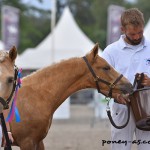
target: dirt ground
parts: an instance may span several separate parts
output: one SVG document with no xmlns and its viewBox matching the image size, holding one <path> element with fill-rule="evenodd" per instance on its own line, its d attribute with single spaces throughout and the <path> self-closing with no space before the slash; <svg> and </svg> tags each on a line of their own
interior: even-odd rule
<svg viewBox="0 0 150 150">
<path fill-rule="evenodd" d="M 110 124 L 108 120 L 106 118 L 105 120 L 97 119 L 94 116 L 94 110 L 93 108 L 86 105 L 71 105 L 71 117 L 70 119 L 62 120 L 54 120 L 47 136 L 44 140 L 46 150 L 109 150 L 110 148 L 110 144 L 104 144 L 103 146 L 103 140 L 108 141 L 110 140 Z M 13 150 L 19 150 L 19 148 L 13 146 Z M 134 145 L 133 150 L 136 150 Z"/>
</svg>

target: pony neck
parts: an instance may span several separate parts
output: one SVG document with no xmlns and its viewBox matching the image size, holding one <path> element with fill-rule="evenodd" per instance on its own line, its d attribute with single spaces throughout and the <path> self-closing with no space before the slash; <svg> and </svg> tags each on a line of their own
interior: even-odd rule
<svg viewBox="0 0 150 150">
<path fill-rule="evenodd" d="M 85 63 L 82 58 L 71 58 L 73 59 L 66 60 L 61 62 L 45 68 L 37 71 L 29 76 L 25 77 L 22 82 L 22 85 L 25 86 L 29 86 L 36 90 L 40 93 L 42 94 L 43 91 L 44 96 L 47 96 L 45 98 L 46 100 L 47 98 L 51 105 L 53 104 L 54 111 L 63 103 L 65 99 L 75 92 L 84 88 L 86 88 L 86 78 L 82 77 L 84 76 L 87 69 L 87 67 Z"/>
</svg>

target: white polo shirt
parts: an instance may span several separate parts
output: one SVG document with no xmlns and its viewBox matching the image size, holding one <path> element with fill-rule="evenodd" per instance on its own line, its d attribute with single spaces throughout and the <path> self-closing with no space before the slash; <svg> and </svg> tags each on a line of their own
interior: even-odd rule
<svg viewBox="0 0 150 150">
<path fill-rule="evenodd" d="M 133 83 L 135 76 L 136 73 L 146 73 L 150 78 L 150 41 L 149 41 L 144 38 L 143 38 L 142 42 L 138 45 L 133 46 L 128 44 L 124 41 L 124 36 L 126 35 L 121 35 L 120 39 L 117 41 L 111 44 L 105 48 L 102 54 L 102 57 L 110 64 L 120 73 L 124 75 L 131 83 Z"/>
</svg>

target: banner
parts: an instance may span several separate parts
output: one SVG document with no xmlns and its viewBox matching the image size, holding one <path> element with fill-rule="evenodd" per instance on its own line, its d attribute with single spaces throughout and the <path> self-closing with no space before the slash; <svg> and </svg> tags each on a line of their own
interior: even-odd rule
<svg viewBox="0 0 150 150">
<path fill-rule="evenodd" d="M 8 50 L 13 46 L 14 46 L 18 47 L 19 43 L 19 9 L 9 6 L 3 6 L 2 9 L 2 40 L 4 44 L 4 48 L 7 50 Z"/>
<path fill-rule="evenodd" d="M 125 10 L 124 7 L 122 7 L 114 5 L 110 5 L 108 9 L 108 15 L 107 30 L 107 45 L 108 45 L 118 40 L 121 34 L 120 25 L 120 18 L 123 11 Z"/>
</svg>

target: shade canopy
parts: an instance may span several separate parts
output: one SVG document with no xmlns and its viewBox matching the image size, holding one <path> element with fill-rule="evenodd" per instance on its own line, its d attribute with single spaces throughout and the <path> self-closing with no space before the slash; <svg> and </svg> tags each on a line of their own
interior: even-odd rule
<svg viewBox="0 0 150 150">
<path fill-rule="evenodd" d="M 18 66 L 23 68 L 24 69 L 38 69 L 49 65 L 53 63 L 63 59 L 67 59 L 71 57 L 82 56 L 83 56 L 92 49 L 95 44 L 87 37 L 79 27 L 75 21 L 68 7 L 67 6 L 64 10 L 62 15 L 52 33 L 48 34 L 48 36 L 40 43 L 34 48 L 30 48 L 26 49 L 23 54 L 19 56 L 17 60 L 17 64 Z"/>
<path fill-rule="evenodd" d="M 144 35 L 146 39 L 150 40 L 150 18 L 146 25 L 144 29 Z"/>
</svg>

